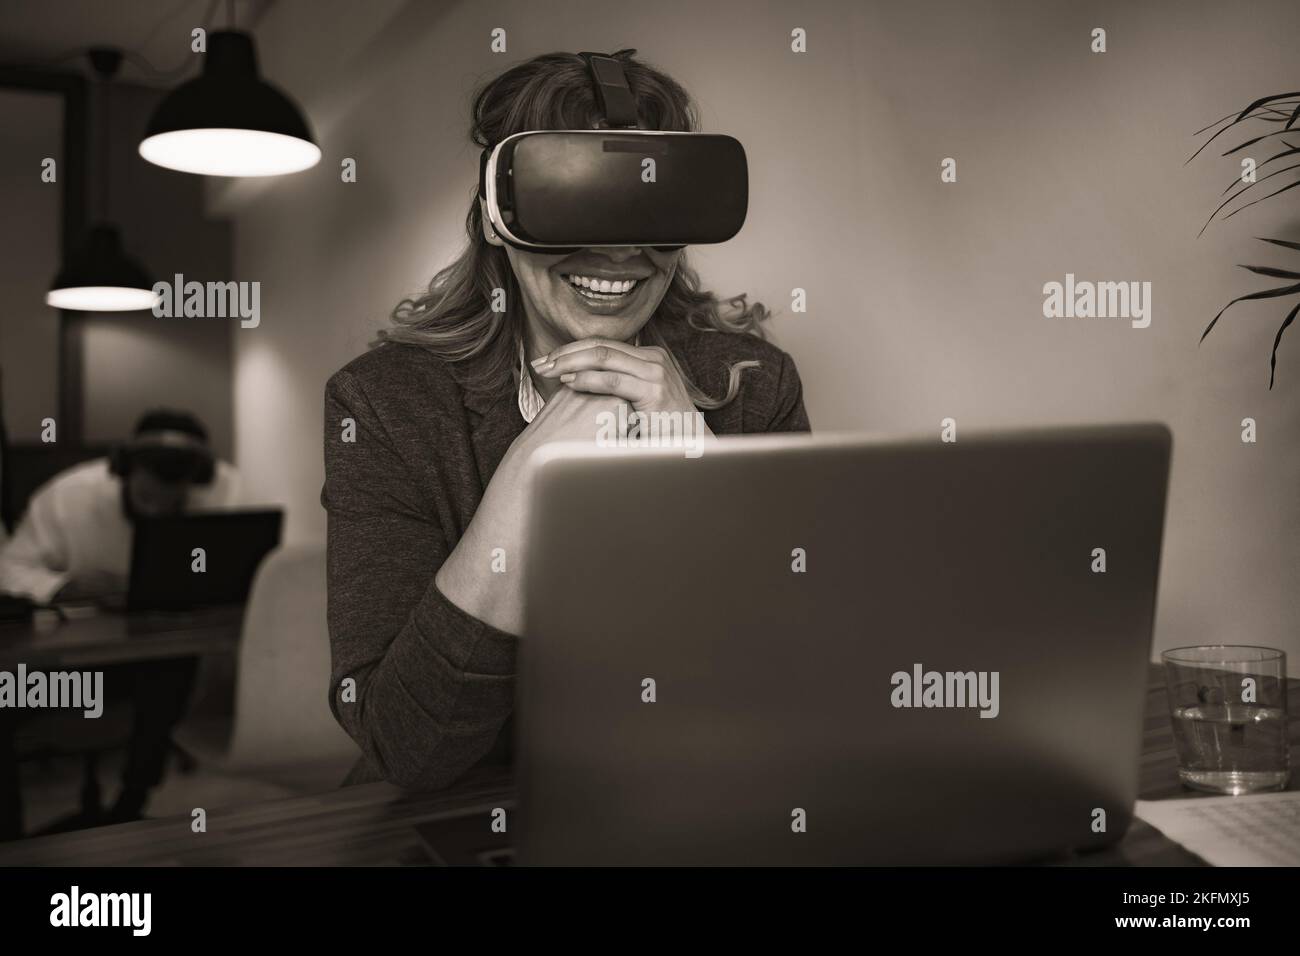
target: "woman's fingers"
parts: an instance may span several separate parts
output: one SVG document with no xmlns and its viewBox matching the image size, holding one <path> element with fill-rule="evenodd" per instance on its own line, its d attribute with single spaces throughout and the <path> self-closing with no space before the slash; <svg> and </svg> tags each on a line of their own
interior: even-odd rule
<svg viewBox="0 0 1300 956">
<path fill-rule="evenodd" d="M 603 347 L 635 356 L 639 353 L 647 350 L 616 340 L 594 337 L 572 341 L 558 347 L 534 362 L 534 366 L 540 366 L 572 353 L 595 347 Z"/>
<path fill-rule="evenodd" d="M 642 347 L 607 339 L 591 338 L 568 343 L 533 363 L 534 373 L 547 378 L 556 378 L 576 390 L 619 397 L 633 403 L 638 410 L 696 412 L 687 388 L 661 348 L 652 346 Z"/>
<path fill-rule="evenodd" d="M 662 381 L 663 367 L 641 357 L 603 343 L 589 345 L 584 348 L 571 350 L 538 367 L 537 372 L 547 378 L 560 378 L 569 373 L 596 370 L 606 370 L 636 377 L 651 382 Z"/>
<path fill-rule="evenodd" d="M 603 369 L 592 369 L 562 374 L 559 380 L 576 391 L 615 396 L 634 404 L 648 402 L 652 397 L 655 386 L 631 374 Z"/>
</svg>

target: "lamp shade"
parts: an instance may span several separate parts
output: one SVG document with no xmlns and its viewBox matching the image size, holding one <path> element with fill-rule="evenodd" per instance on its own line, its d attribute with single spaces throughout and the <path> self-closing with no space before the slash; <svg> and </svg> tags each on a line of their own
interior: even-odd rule
<svg viewBox="0 0 1300 956">
<path fill-rule="evenodd" d="M 80 311 L 129 311 L 152 309 L 158 298 L 153 290 L 149 275 L 140 264 L 126 255 L 117 228 L 100 223 L 92 228 L 83 244 L 70 256 L 54 280 L 46 297 L 46 303 L 55 308 Z"/>
<path fill-rule="evenodd" d="M 138 149 L 141 157 L 159 166 L 195 174 L 238 177 L 283 175 L 315 166 L 321 155 L 304 115 L 290 99 L 258 76 L 253 37 L 241 31 L 222 31 L 209 34 L 203 74 L 172 91 L 156 109 Z"/>
</svg>

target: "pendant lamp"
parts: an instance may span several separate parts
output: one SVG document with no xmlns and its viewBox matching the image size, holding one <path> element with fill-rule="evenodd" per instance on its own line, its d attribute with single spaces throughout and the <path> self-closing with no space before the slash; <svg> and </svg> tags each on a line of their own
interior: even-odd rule
<svg viewBox="0 0 1300 956">
<path fill-rule="evenodd" d="M 110 119 L 110 82 L 120 66 L 122 55 L 120 51 L 108 49 L 93 49 L 89 54 L 92 66 L 101 79 L 101 131 L 99 165 L 100 181 L 99 200 L 100 220 L 90 228 L 83 242 L 65 260 L 46 296 L 46 303 L 54 308 L 78 311 L 131 311 L 151 309 L 157 300 L 148 271 L 125 253 L 118 228 L 106 220 L 109 187 L 109 138 L 113 129 Z"/>
<path fill-rule="evenodd" d="M 253 38 L 247 32 L 228 30 L 209 33 L 202 75 L 172 91 L 157 108 L 139 145 L 140 156 L 161 167 L 202 175 L 240 177 L 284 175 L 315 166 L 321 156 L 304 115 L 288 97 L 259 77 Z"/>
</svg>

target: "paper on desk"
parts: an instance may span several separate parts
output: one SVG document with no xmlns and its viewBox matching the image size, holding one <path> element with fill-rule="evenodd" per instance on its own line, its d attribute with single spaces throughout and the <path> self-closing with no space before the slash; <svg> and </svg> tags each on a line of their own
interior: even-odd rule
<svg viewBox="0 0 1300 956">
<path fill-rule="evenodd" d="M 1300 866 L 1300 790 L 1253 795 L 1137 801 L 1135 812 L 1137 816 L 1210 864 L 1220 866 Z"/>
</svg>

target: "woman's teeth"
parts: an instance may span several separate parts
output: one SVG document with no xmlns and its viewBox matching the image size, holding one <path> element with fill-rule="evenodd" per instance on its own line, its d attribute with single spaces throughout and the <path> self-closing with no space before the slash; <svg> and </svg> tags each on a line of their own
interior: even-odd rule
<svg viewBox="0 0 1300 956">
<path fill-rule="evenodd" d="M 568 274 L 567 279 L 580 293 L 592 298 L 607 297 L 615 297 L 628 294 L 637 284 L 638 279 L 613 280 L 601 279 Z"/>
</svg>

